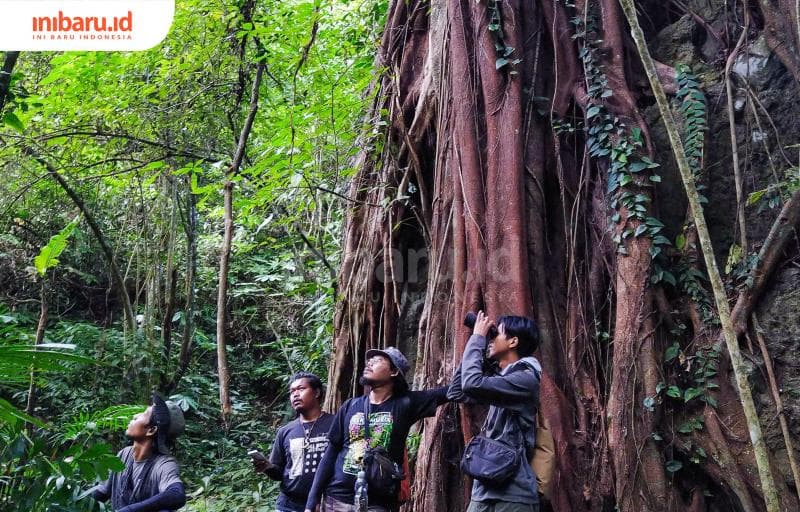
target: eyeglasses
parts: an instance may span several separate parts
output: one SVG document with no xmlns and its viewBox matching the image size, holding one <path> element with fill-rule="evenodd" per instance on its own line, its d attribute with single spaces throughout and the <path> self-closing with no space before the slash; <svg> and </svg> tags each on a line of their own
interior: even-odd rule
<svg viewBox="0 0 800 512">
<path fill-rule="evenodd" d="M 381 362 L 384 362 L 390 365 L 392 365 L 391 364 L 386 357 L 378 355 L 376 355 L 366 360 L 365 364 L 370 365 L 374 365 Z"/>
</svg>

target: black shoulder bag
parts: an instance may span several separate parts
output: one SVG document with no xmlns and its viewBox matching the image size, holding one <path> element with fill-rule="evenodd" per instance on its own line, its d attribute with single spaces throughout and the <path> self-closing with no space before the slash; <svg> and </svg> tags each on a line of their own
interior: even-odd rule
<svg viewBox="0 0 800 512">
<path fill-rule="evenodd" d="M 473 478 L 488 486 L 496 487 L 504 484 L 517 473 L 520 462 L 520 451 L 502 441 L 489 438 L 485 433 L 488 420 L 488 415 L 479 434 L 473 437 L 466 447 L 460 465 L 462 471 Z"/>
<path fill-rule="evenodd" d="M 363 461 L 364 470 L 369 487 L 369 494 L 396 500 L 400 483 L 405 477 L 402 468 L 392 460 L 386 448 L 379 444 L 374 447 L 370 447 L 369 413 L 370 406 L 369 397 L 367 396 L 364 403 L 364 433 L 366 446 Z"/>
</svg>

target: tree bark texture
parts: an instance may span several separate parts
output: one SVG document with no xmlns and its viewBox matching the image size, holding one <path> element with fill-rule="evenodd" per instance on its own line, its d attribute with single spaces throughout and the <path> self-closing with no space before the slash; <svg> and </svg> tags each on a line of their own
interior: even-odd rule
<svg viewBox="0 0 800 512">
<path fill-rule="evenodd" d="M 655 96 L 667 130 L 689 201 L 693 219 L 713 290 L 724 338 L 734 372 L 738 395 L 743 408 L 759 473 L 761 488 L 767 510 L 771 512 L 779 511 L 779 499 L 770 465 L 769 456 L 747 376 L 746 370 L 732 320 L 724 285 L 715 259 L 710 235 L 692 171 L 681 139 L 664 91 L 658 80 L 654 62 L 647 47 L 643 31 L 638 21 L 635 5 L 632 0 L 619 0 L 631 27 L 632 35 Z M 740 218 L 742 247 L 747 247 L 743 218 Z M 741 202 L 741 186 L 737 185 L 737 201 Z M 737 164 L 735 171 L 737 184 L 741 179 Z M 741 205 L 737 214 L 744 215 Z"/>
<path fill-rule="evenodd" d="M 218 286 L 216 327 L 217 345 L 217 366 L 219 382 L 219 394 L 222 418 L 226 424 L 231 413 L 230 386 L 230 378 L 227 360 L 227 341 L 226 336 L 227 314 L 227 301 L 228 275 L 233 228 L 233 215 L 232 208 L 233 184 L 230 180 L 226 179 L 223 192 L 224 196 L 224 222 L 222 246 L 220 252 L 219 281 Z"/>
<path fill-rule="evenodd" d="M 9 96 L 9 92 L 12 73 L 18 59 L 20 51 L 7 51 L 5 54 L 2 70 L 0 70 L 0 113 L 1 115 Z"/>
<path fill-rule="evenodd" d="M 425 388 L 448 383 L 470 333 L 461 323 L 466 312 L 484 309 L 491 317 L 506 314 L 534 316 L 541 330 L 542 345 L 537 355 L 544 365 L 540 405 L 554 432 L 558 464 L 551 506 L 558 511 L 602 511 L 765 510 L 743 409 L 732 381 L 730 361 L 723 353 L 716 369 L 718 385 L 708 403 L 665 398 L 664 353 L 677 337 L 688 361 L 720 339 L 719 330 L 694 321 L 692 299 L 653 283 L 654 236 L 630 235 L 647 231 L 658 209 L 647 169 L 620 190 L 637 197 L 637 206 L 625 206 L 612 182 L 613 158 L 591 154 L 588 130 L 601 107 L 618 128 L 610 136 L 614 151 L 641 132 L 633 157 L 646 159 L 654 154 L 648 126 L 637 105 L 642 76 L 620 5 L 614 0 L 596 2 L 406 0 L 391 2 L 376 64 L 384 69 L 367 122 L 382 127 L 362 136 L 358 167 L 349 191 L 352 207 L 347 214 L 326 408 L 333 409 L 346 398 L 361 393 L 358 382 L 366 349 L 396 345 L 413 360 L 414 387 Z M 460 446 L 478 431 L 485 409 L 447 406 L 423 424 L 409 511 L 463 511 L 469 500 L 468 484 L 459 471 Z M 674 69 L 659 63 L 659 78 L 676 92 Z M 779 487 L 785 507 L 797 506 L 797 497 L 784 486 Z M 613 94 L 600 96 L 592 88 L 598 77 Z M 703 426 L 683 433 L 677 426 L 691 420 Z"/>
</svg>

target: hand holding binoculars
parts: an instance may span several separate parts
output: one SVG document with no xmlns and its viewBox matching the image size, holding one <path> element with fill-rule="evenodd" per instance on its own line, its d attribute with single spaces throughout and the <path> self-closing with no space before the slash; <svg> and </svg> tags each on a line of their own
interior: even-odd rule
<svg viewBox="0 0 800 512">
<path fill-rule="evenodd" d="M 474 328 L 475 324 L 477 320 L 477 313 L 470 311 L 465 316 L 464 321 L 464 325 L 470 328 Z M 498 332 L 497 328 L 492 322 L 486 335 L 486 339 L 490 340 L 497 336 Z"/>
</svg>

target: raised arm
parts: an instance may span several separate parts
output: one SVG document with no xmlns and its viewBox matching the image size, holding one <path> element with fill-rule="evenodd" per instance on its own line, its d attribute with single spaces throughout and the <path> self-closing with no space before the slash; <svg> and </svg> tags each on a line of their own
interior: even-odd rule
<svg viewBox="0 0 800 512">
<path fill-rule="evenodd" d="M 470 338 L 464 352 L 461 368 L 461 386 L 464 395 L 477 401 L 514 410 L 521 410 L 528 406 L 530 399 L 536 396 L 539 386 L 539 380 L 532 368 L 513 372 L 506 375 L 492 376 L 485 375 L 483 371 L 483 357 L 486 347 L 486 337 L 474 333 Z"/>
</svg>

